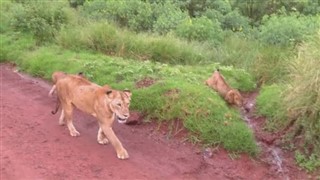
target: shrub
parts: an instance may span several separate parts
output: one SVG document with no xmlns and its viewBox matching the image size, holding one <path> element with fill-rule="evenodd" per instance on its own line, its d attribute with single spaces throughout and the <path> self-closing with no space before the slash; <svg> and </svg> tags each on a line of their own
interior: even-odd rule
<svg viewBox="0 0 320 180">
<path fill-rule="evenodd" d="M 152 15 L 151 4 L 147 2 L 144 2 L 140 0 L 132 0 L 128 1 L 120 0 L 110 0 L 106 1 L 100 0 L 95 0 L 91 2 L 89 0 L 84 4 L 83 9 L 83 13 L 98 20 L 103 19 L 107 19 L 116 23 L 121 26 L 126 27 L 132 30 L 137 31 L 142 31 L 151 30 L 152 26 Z"/>
<path fill-rule="evenodd" d="M 15 29 L 15 30 L 25 32 L 31 33 L 37 40 L 39 42 L 52 40 L 57 32 L 59 31 L 63 24 L 67 24 L 68 20 L 67 14 L 65 8 L 67 3 L 62 1 L 57 2 L 47 1 L 49 2 L 39 1 L 31 1 L 24 4 L 16 4 L 13 9 L 13 17 L 11 23 Z"/>
<path fill-rule="evenodd" d="M 188 18 L 188 14 L 181 11 L 179 7 L 178 8 L 175 4 L 168 2 L 170 1 L 165 1 L 167 2 L 154 4 L 154 7 L 153 12 L 154 10 L 155 21 L 153 27 L 153 31 L 162 35 L 164 35 L 171 31 L 176 29 L 176 27 L 186 19 Z"/>
<path fill-rule="evenodd" d="M 185 38 L 186 39 L 190 41 L 194 40 L 199 41 L 207 41 L 205 40 L 211 41 L 217 43 L 221 42 L 223 38 L 223 33 L 219 23 L 216 21 L 214 22 L 209 19 L 206 17 L 200 17 L 198 18 L 194 18 L 184 21 L 184 23 L 180 24 L 175 32 L 175 34 L 179 37 Z"/>
<path fill-rule="evenodd" d="M 9 1 L 0 1 L 0 33 L 4 33 L 4 32 L 9 30 L 10 28 L 10 20 L 12 16 L 12 8 L 14 5 L 15 4 Z"/>
<path fill-rule="evenodd" d="M 303 16 L 298 14 L 284 15 L 276 15 L 274 14 L 270 16 L 265 16 L 262 21 L 262 25 L 260 27 L 261 32 L 260 33 L 260 40 L 266 43 L 271 44 L 277 45 L 284 46 L 294 45 L 301 42 L 305 39 L 307 35 L 311 35 L 315 33 L 319 29 L 320 25 L 320 16 Z"/>
<path fill-rule="evenodd" d="M 84 4 L 85 0 L 68 0 L 71 7 L 76 8 L 79 6 Z"/>
<path fill-rule="evenodd" d="M 250 22 L 248 18 L 244 16 L 243 16 L 236 10 L 230 12 L 223 17 L 222 26 L 223 29 L 229 29 L 233 31 L 233 32 L 237 32 L 237 31 L 241 32 L 250 28 L 251 28 L 249 24 Z"/>
<path fill-rule="evenodd" d="M 211 20 L 214 21 L 218 21 L 219 23 L 223 22 L 224 15 L 220 12 L 214 9 L 210 9 L 206 10 L 203 14 L 203 16 L 205 16 Z"/>
</svg>

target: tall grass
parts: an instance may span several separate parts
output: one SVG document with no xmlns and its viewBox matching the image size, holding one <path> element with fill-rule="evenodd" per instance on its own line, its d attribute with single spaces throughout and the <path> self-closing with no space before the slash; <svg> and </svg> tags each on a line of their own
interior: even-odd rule
<svg viewBox="0 0 320 180">
<path fill-rule="evenodd" d="M 57 43 L 62 46 L 73 50 L 80 50 L 89 49 L 111 55 L 141 60 L 151 60 L 163 63 L 174 64 L 202 64 L 214 61 L 218 61 L 215 57 L 216 53 L 215 49 L 208 44 L 201 44 L 196 42 L 191 43 L 181 40 L 169 35 L 167 36 L 162 36 L 134 33 L 126 30 L 122 30 L 107 22 L 89 22 L 84 25 L 80 25 L 76 28 L 72 27 L 63 29 L 57 38 Z"/>
<path fill-rule="evenodd" d="M 286 110 L 283 104 L 284 102 L 283 103 L 282 93 L 285 87 L 275 84 L 271 85 L 266 85 L 261 88 L 260 93 L 256 100 L 257 104 L 257 111 L 259 114 L 264 116 L 268 118 L 268 120 L 266 124 L 266 130 L 271 131 L 275 131 L 283 129 L 287 124 L 287 115 Z"/>
<path fill-rule="evenodd" d="M 289 57 L 294 55 L 294 51 L 290 48 L 284 47 L 279 47 L 267 45 L 267 46 L 258 41 L 251 38 L 246 39 L 240 36 L 236 35 L 230 35 L 220 47 L 217 47 L 219 53 L 217 53 L 219 61 L 224 65 L 231 65 L 238 68 L 242 68 L 246 70 L 253 75 L 257 81 L 261 84 L 265 83 L 269 84 L 286 81 L 287 76 L 288 72 L 286 66 L 288 62 Z"/>
<path fill-rule="evenodd" d="M 305 138 L 305 143 L 313 147 L 315 152 L 320 156 L 320 53 L 319 49 L 320 45 L 320 31 L 318 34 L 311 38 L 311 40 L 307 43 L 302 44 L 298 49 L 298 53 L 297 57 L 293 59 L 289 68 L 290 74 L 290 82 L 286 89 L 284 94 L 285 106 L 287 108 L 290 118 L 298 121 L 296 123 L 298 128 L 302 128 L 301 132 Z"/>
</svg>

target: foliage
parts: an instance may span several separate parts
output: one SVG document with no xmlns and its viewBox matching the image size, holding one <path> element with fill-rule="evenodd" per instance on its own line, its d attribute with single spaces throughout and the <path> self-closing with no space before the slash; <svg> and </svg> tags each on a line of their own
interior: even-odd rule
<svg viewBox="0 0 320 180">
<path fill-rule="evenodd" d="M 240 31 L 241 32 L 250 28 L 249 23 L 250 22 L 248 18 L 241 15 L 238 11 L 235 10 L 230 12 L 223 17 L 222 26 L 223 29 L 229 29 L 233 31 L 234 32 Z"/>
<path fill-rule="evenodd" d="M 316 33 L 320 26 L 320 16 L 313 16 L 315 17 L 307 16 L 299 16 L 299 14 L 284 15 L 278 16 L 274 14 L 270 16 L 265 16 L 260 27 L 261 32 L 260 35 L 260 39 L 264 42 L 270 44 L 284 46 L 294 45 L 301 42 L 306 39 L 306 36 Z"/>
<path fill-rule="evenodd" d="M 179 37 L 185 38 L 190 41 L 194 40 L 199 41 L 203 41 L 208 40 L 217 43 L 222 41 L 223 35 L 222 29 L 220 27 L 219 23 L 215 21 L 215 22 L 212 21 L 206 17 L 202 17 L 198 18 L 195 18 L 184 21 L 184 23 L 180 24 L 175 32 L 175 34 Z"/>
<path fill-rule="evenodd" d="M 87 15 L 96 19 L 103 19 L 105 18 L 109 20 L 114 22 L 123 27 L 127 27 L 132 30 L 137 31 L 150 30 L 152 27 L 152 17 L 151 4 L 138 0 L 122 1 L 124 0 L 110 0 L 106 1 L 102 0 L 97 0 L 95 1 L 88 1 L 84 4 L 83 8 L 83 12 Z"/>
<path fill-rule="evenodd" d="M 76 8 L 79 6 L 83 5 L 85 2 L 85 0 L 68 0 L 71 7 Z"/>
<path fill-rule="evenodd" d="M 314 148 L 314 152 L 317 152 L 317 155 L 320 155 L 320 109 L 320 54 L 318 48 L 320 45 L 320 32 L 309 40 L 311 42 L 305 43 L 298 48 L 298 55 L 291 61 L 289 70 L 290 80 L 285 90 L 284 98 L 285 102 L 285 107 L 288 111 L 290 118 L 296 120 L 297 127 L 296 131 L 298 131 L 304 135 L 305 139 L 305 143 L 310 145 Z M 300 127 L 303 130 L 299 130 Z"/>
<path fill-rule="evenodd" d="M 53 2 L 49 1 L 50 2 L 38 1 L 30 1 L 29 3 L 21 4 L 16 4 L 12 8 L 13 15 L 11 24 L 15 29 L 17 31 L 27 32 L 32 34 L 36 38 L 38 42 L 49 41 L 53 39 L 55 35 L 60 29 L 62 26 L 68 22 L 68 18 L 65 6 L 66 6 L 66 3 L 61 1 L 57 2 Z"/>
<path fill-rule="evenodd" d="M 228 1 L 222 0 L 172 0 L 175 4 L 179 5 L 182 10 L 184 10 L 188 11 L 189 16 L 193 18 L 194 17 L 198 17 L 203 16 L 203 14 L 206 10 L 211 9 L 217 10 L 219 12 L 223 14 L 225 14 L 231 11 L 232 8 L 230 3 Z"/>
<path fill-rule="evenodd" d="M 303 8 L 302 13 L 308 15 L 315 15 L 320 14 L 320 2 L 316 0 L 308 0 L 304 7 Z"/>
<path fill-rule="evenodd" d="M 155 19 L 155 21 L 153 27 L 153 31 L 160 34 L 166 34 L 171 31 L 176 29 L 177 26 L 182 22 L 188 18 L 188 15 L 182 11 L 174 4 L 169 2 L 170 1 L 165 1 L 165 2 L 153 4 L 154 10 L 153 8 Z"/>
<path fill-rule="evenodd" d="M 280 0 L 276 1 L 266 0 L 247 0 L 246 2 L 239 0 L 234 0 L 236 1 L 231 1 L 232 3 L 232 7 L 237 8 L 238 8 L 243 15 L 250 18 L 254 23 L 255 21 L 255 25 L 258 25 L 265 15 L 277 14 L 278 13 L 282 11 L 285 11 L 289 13 L 295 12 L 296 13 L 300 13 L 306 15 L 311 15 L 309 14 L 315 15 L 319 13 L 320 11 L 320 2 L 316 0 L 302 0 L 298 1 L 288 0 Z"/>
<path fill-rule="evenodd" d="M 10 19 L 12 15 L 12 9 L 11 9 L 13 5 L 13 3 L 9 1 L 0 1 L 0 13 L 1 11 L 0 18 L 0 33 L 5 33 L 3 32 L 9 31 L 10 27 Z"/>
</svg>

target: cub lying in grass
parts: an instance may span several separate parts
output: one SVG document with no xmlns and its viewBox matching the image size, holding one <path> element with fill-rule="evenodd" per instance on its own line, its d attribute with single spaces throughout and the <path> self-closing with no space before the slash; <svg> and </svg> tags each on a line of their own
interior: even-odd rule
<svg viewBox="0 0 320 180">
<path fill-rule="evenodd" d="M 239 91 L 230 87 L 226 82 L 224 78 L 221 74 L 218 68 L 212 75 L 211 77 L 210 77 L 205 81 L 206 85 L 207 85 L 215 90 L 231 105 L 235 105 L 239 107 L 243 107 L 243 98 L 239 92 Z"/>
</svg>

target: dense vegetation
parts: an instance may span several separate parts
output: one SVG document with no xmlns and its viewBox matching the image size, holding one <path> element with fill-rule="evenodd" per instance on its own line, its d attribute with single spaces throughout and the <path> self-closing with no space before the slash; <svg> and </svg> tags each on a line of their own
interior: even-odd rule
<svg viewBox="0 0 320 180">
<path fill-rule="evenodd" d="M 289 0 L 250 0 L 246 1 L 236 0 L 73 0 L 66 1 L 17 0 L 1 0 L 0 33 L 0 61 L 13 61 L 23 70 L 32 74 L 49 79 L 51 73 L 57 69 L 72 73 L 83 71 L 93 81 L 99 84 L 107 83 L 116 88 L 131 88 L 134 94 L 131 108 L 148 114 L 147 119 L 165 121 L 180 120 L 190 132 L 190 140 L 212 146 L 221 145 L 230 151 L 254 154 L 258 152 L 252 133 L 236 110 L 228 107 L 217 94 L 202 83 L 218 66 L 229 83 L 242 91 L 250 91 L 261 86 L 261 93 L 257 100 L 257 111 L 268 118 L 267 131 L 279 131 L 293 127 L 286 135 L 289 144 L 297 137 L 303 137 L 296 145 L 298 161 L 307 156 L 317 160 L 320 156 L 320 56 L 319 51 L 320 43 L 320 3 L 316 0 L 293 1 Z M 153 80 L 153 85 L 142 88 L 137 87 L 136 83 L 146 78 Z M 312 167 L 320 166 L 316 160 Z"/>
</svg>

